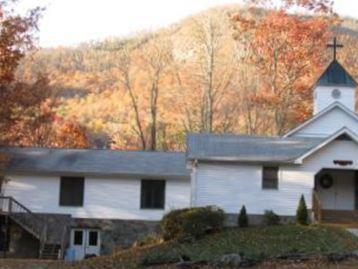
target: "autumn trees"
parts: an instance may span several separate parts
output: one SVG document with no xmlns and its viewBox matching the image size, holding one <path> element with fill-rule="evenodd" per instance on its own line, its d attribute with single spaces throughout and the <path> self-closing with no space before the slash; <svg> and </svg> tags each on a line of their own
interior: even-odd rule
<svg viewBox="0 0 358 269">
<path fill-rule="evenodd" d="M 268 11 L 260 19 L 245 18 L 239 14 L 234 17 L 236 36 L 237 40 L 249 51 L 249 57 L 244 58 L 248 63 L 256 67 L 259 77 L 259 91 L 248 93 L 250 102 L 264 109 L 269 116 L 271 127 L 263 131 L 265 133 L 282 135 L 296 124 L 307 118 L 311 113 L 311 87 L 314 80 L 324 63 L 323 52 L 331 35 L 330 30 L 333 21 L 325 16 L 305 17 L 301 15 L 288 14 L 284 8 L 277 10 Z M 330 10 L 330 1 L 284 1 L 283 5 L 286 9 L 292 5 L 300 5 L 310 10 L 326 12 Z M 255 2 L 266 2 L 264 1 L 251 1 Z"/>
<path fill-rule="evenodd" d="M 128 44 L 120 48 L 117 65 L 119 74 L 118 79 L 129 98 L 129 106 L 133 120 L 129 124 L 129 128 L 134 129 L 134 134 L 139 140 L 141 149 L 146 150 L 156 150 L 163 147 L 165 137 L 158 138 L 159 134 L 158 130 L 163 127 L 158 120 L 160 116 L 159 102 L 163 93 L 163 86 L 170 77 L 169 73 L 172 65 L 172 49 L 170 40 L 166 39 L 161 39 L 157 40 L 153 39 L 145 44 L 143 50 L 139 51 Z M 162 141 L 162 145 L 158 145 L 158 139 Z M 160 104 L 163 106 L 163 102 Z"/>
<path fill-rule="evenodd" d="M 151 33 L 143 33 L 130 38 L 109 40 L 81 45 L 77 47 L 41 50 L 31 57 L 25 58 L 17 72 L 23 77 L 36 77 L 36 71 L 40 70 L 48 74 L 50 92 L 55 92 L 56 96 L 44 94 L 42 104 L 27 110 L 29 112 L 42 109 L 46 116 L 53 117 L 52 126 L 59 130 L 60 122 L 76 123 L 79 131 L 84 132 L 90 141 L 76 144 L 83 146 L 94 139 L 104 138 L 106 146 L 118 149 L 164 150 L 185 150 L 185 133 L 190 132 L 204 132 L 272 135 L 282 133 L 307 118 L 311 112 L 311 86 L 326 62 L 325 45 L 330 36 L 330 22 L 323 16 L 300 16 L 286 13 L 288 9 L 298 5 L 312 12 L 329 12 L 331 1 L 272 1 L 274 5 L 280 2 L 280 8 L 272 10 L 237 8 L 220 8 L 185 20 L 177 25 Z M 38 129 L 27 144 L 39 144 L 43 140 L 51 146 L 61 146 L 56 141 L 46 142 L 46 138 L 41 136 L 42 130 Z M 62 145 L 69 146 L 70 139 L 61 136 Z M 354 41 L 349 36 L 350 48 L 354 56 Z M 270 1 L 253 1 L 266 5 Z M 352 57 L 349 58 L 350 65 L 355 66 Z M 49 106 L 51 113 L 45 114 Z M 327 6 L 317 6 L 313 3 Z"/>
<path fill-rule="evenodd" d="M 57 101 L 54 95 L 54 90 L 50 87 L 50 83 L 45 74 L 38 74 L 27 82 L 16 79 L 16 70 L 24 56 L 35 47 L 37 24 L 43 9 L 39 7 L 35 7 L 27 11 L 25 15 L 17 11 L 17 7 L 18 1 L 9 0 L 0 2 L 0 116 L 0 133 L 1 145 L 11 145 L 32 146 L 85 147 L 89 146 L 85 131 L 76 123 L 59 120 L 54 109 Z"/>
<path fill-rule="evenodd" d="M 178 110 L 181 115 L 181 127 L 184 132 L 226 132 L 234 130 L 235 122 L 236 104 L 234 104 L 236 87 L 237 87 L 235 77 L 237 73 L 238 62 L 236 45 L 232 37 L 230 29 L 230 20 L 226 13 L 220 11 L 212 14 L 212 16 L 200 16 L 189 21 L 190 29 L 188 32 L 187 43 L 192 49 L 185 53 L 180 51 L 179 63 L 177 63 L 175 69 L 176 85 L 179 92 L 178 101 Z"/>
<path fill-rule="evenodd" d="M 11 85 L 13 84 L 15 75 L 15 71 L 20 61 L 28 50 L 33 47 L 33 31 L 37 29 L 37 24 L 40 12 L 39 7 L 28 11 L 27 15 L 23 16 L 16 13 L 13 8 L 14 1 L 0 1 L 0 104 L 0 136 L 2 140 L 6 140 L 7 134 L 7 130 L 13 121 L 11 116 L 12 110 L 16 106 L 19 99 L 17 95 L 18 86 Z"/>
</svg>

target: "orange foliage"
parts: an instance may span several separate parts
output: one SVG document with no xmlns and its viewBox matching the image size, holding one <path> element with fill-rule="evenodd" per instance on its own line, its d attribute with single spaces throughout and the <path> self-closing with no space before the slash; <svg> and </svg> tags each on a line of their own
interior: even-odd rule
<svg viewBox="0 0 358 269">
<path fill-rule="evenodd" d="M 2 144 L 7 142 L 6 140 L 9 129 L 13 123 L 12 113 L 14 108 L 18 103 L 23 101 L 26 97 L 26 96 L 17 93 L 17 91 L 23 92 L 20 84 L 12 85 L 15 77 L 15 71 L 18 66 L 21 59 L 25 56 L 25 52 L 33 47 L 34 32 L 37 28 L 37 24 L 41 8 L 35 8 L 29 11 L 27 16 L 19 15 L 12 6 L 16 1 L 0 1 L 0 86 L 0 105 L 0 143 Z"/>
<path fill-rule="evenodd" d="M 69 121 L 62 123 L 57 129 L 56 127 L 55 140 L 52 146 L 63 148 L 89 148 L 90 146 L 90 142 L 88 138 L 86 133 L 86 129 L 82 127 L 78 124 L 73 121 Z"/>
<path fill-rule="evenodd" d="M 246 60 L 255 66 L 261 75 L 260 82 L 260 90 L 252 96 L 253 101 L 258 104 L 263 104 L 273 116 L 274 127 L 270 132 L 278 134 L 282 134 L 290 128 L 290 122 L 296 122 L 305 119 L 309 114 L 311 110 L 307 110 L 308 104 L 311 100 L 311 90 L 310 85 L 320 69 L 322 68 L 323 60 L 321 52 L 325 50 L 325 47 L 331 35 L 329 29 L 330 25 L 330 21 L 322 17 L 306 18 L 287 14 L 282 11 L 270 11 L 260 21 L 244 19 L 239 16 L 235 17 L 236 29 L 240 34 L 245 32 L 238 37 L 246 46 L 250 53 Z"/>
</svg>

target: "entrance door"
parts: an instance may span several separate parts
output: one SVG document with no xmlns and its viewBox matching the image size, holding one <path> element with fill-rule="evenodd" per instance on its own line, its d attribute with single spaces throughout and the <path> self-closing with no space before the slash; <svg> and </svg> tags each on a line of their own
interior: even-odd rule
<svg viewBox="0 0 358 269">
<path fill-rule="evenodd" d="M 93 255 L 98 256 L 100 255 L 100 232 L 99 230 L 91 229 L 72 229 L 71 234 L 71 247 L 75 252 L 75 260 L 81 260 L 85 258 L 87 256 Z"/>
<path fill-rule="evenodd" d="M 86 231 L 86 244 L 85 255 L 92 255 L 99 256 L 100 254 L 100 232 L 97 230 L 90 229 Z"/>
<path fill-rule="evenodd" d="M 323 209 L 330 210 L 338 210 L 347 211 L 354 210 L 356 206 L 355 176 L 355 171 L 351 170 L 326 170 L 317 176 L 316 187 Z"/>
</svg>

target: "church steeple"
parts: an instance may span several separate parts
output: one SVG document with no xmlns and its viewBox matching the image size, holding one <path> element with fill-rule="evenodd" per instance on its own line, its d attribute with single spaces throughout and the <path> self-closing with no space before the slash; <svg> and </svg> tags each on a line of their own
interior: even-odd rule
<svg viewBox="0 0 358 269">
<path fill-rule="evenodd" d="M 336 36 L 335 38 L 334 36 L 333 43 L 334 44 L 327 44 L 328 49 L 329 48 L 332 48 L 333 50 L 333 60 L 336 60 L 337 58 L 337 49 L 339 48 L 343 48 L 343 45 L 338 43 L 337 40 Z"/>
<path fill-rule="evenodd" d="M 338 43 L 336 38 L 334 38 L 333 44 L 328 44 L 327 47 L 333 49 L 333 59 L 331 62 L 316 82 L 314 92 L 315 99 L 314 102 L 314 114 L 318 113 L 318 112 L 332 104 L 334 102 L 339 102 L 354 112 L 355 104 L 355 89 L 357 85 L 356 81 L 353 78 L 346 70 L 337 60 L 337 48 L 343 48 L 343 45 Z"/>
<path fill-rule="evenodd" d="M 357 85 L 355 81 L 352 77 L 339 62 L 335 59 L 334 59 L 326 69 L 318 80 L 316 84 L 316 86 L 339 86 L 352 87 L 356 87 Z"/>
</svg>

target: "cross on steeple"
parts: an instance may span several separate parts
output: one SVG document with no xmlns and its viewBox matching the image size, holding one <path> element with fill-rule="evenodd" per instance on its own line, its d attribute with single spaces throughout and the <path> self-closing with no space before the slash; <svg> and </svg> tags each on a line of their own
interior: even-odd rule
<svg viewBox="0 0 358 269">
<path fill-rule="evenodd" d="M 338 38 L 334 37 L 333 42 L 333 44 L 327 44 L 328 49 L 329 48 L 333 48 L 333 52 L 334 60 L 336 60 L 337 56 L 337 49 L 339 48 L 343 48 L 343 45 L 342 44 L 338 44 L 337 39 Z"/>
</svg>

